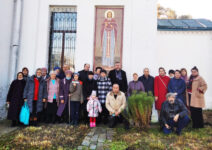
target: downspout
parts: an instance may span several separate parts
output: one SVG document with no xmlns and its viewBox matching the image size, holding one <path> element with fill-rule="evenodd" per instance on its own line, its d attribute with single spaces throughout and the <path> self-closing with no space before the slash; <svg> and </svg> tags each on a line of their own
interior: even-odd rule
<svg viewBox="0 0 212 150">
<path fill-rule="evenodd" d="M 21 31 L 22 22 L 23 16 L 23 1 L 25 0 L 14 0 L 13 7 L 13 11 L 12 26 L 11 39 L 10 50 L 9 67 L 9 83 L 16 78 L 16 75 L 18 68 L 19 55 L 20 49 Z"/>
</svg>

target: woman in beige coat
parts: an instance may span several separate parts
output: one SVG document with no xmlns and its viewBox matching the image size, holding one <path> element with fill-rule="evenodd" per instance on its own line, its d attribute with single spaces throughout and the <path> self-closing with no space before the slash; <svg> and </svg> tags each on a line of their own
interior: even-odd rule
<svg viewBox="0 0 212 150">
<path fill-rule="evenodd" d="M 187 104 L 190 108 L 192 121 L 193 127 L 194 128 L 203 128 L 204 126 L 202 110 L 205 106 L 205 102 L 204 95 L 207 89 L 207 84 L 203 78 L 199 75 L 199 72 L 197 67 L 193 67 L 191 70 L 191 75 L 189 79 L 189 82 L 187 86 L 188 96 L 189 97 L 187 103 Z"/>
</svg>

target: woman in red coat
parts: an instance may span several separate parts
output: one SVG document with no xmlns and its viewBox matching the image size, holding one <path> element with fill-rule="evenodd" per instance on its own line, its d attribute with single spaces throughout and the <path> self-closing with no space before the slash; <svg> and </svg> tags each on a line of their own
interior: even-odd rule
<svg viewBox="0 0 212 150">
<path fill-rule="evenodd" d="M 156 76 L 154 82 L 154 86 L 155 102 L 155 108 L 156 108 L 158 112 L 158 116 L 160 116 L 160 112 L 162 104 L 166 99 L 167 90 L 168 84 L 170 80 L 171 79 L 167 76 L 166 75 L 165 69 L 161 67 L 159 69 L 159 76 Z"/>
</svg>

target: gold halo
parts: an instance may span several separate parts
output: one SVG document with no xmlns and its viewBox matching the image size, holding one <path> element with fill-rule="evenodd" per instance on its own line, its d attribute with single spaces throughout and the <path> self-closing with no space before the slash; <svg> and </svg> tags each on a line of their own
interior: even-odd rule
<svg viewBox="0 0 212 150">
<path fill-rule="evenodd" d="M 116 17 L 115 16 L 115 14 L 113 10 L 108 10 L 106 11 L 105 12 L 105 18 L 107 18 L 108 11 L 109 12 L 113 13 L 112 14 L 112 18 Z"/>
</svg>

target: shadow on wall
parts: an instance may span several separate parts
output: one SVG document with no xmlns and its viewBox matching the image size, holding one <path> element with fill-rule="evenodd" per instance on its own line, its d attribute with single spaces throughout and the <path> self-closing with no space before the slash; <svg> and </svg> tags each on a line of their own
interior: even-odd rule
<svg viewBox="0 0 212 150">
<path fill-rule="evenodd" d="M 6 117 L 7 112 L 6 109 L 6 97 L 8 89 L 8 86 L 5 87 L 1 86 L 0 89 L 0 120 L 7 118 Z"/>
</svg>

